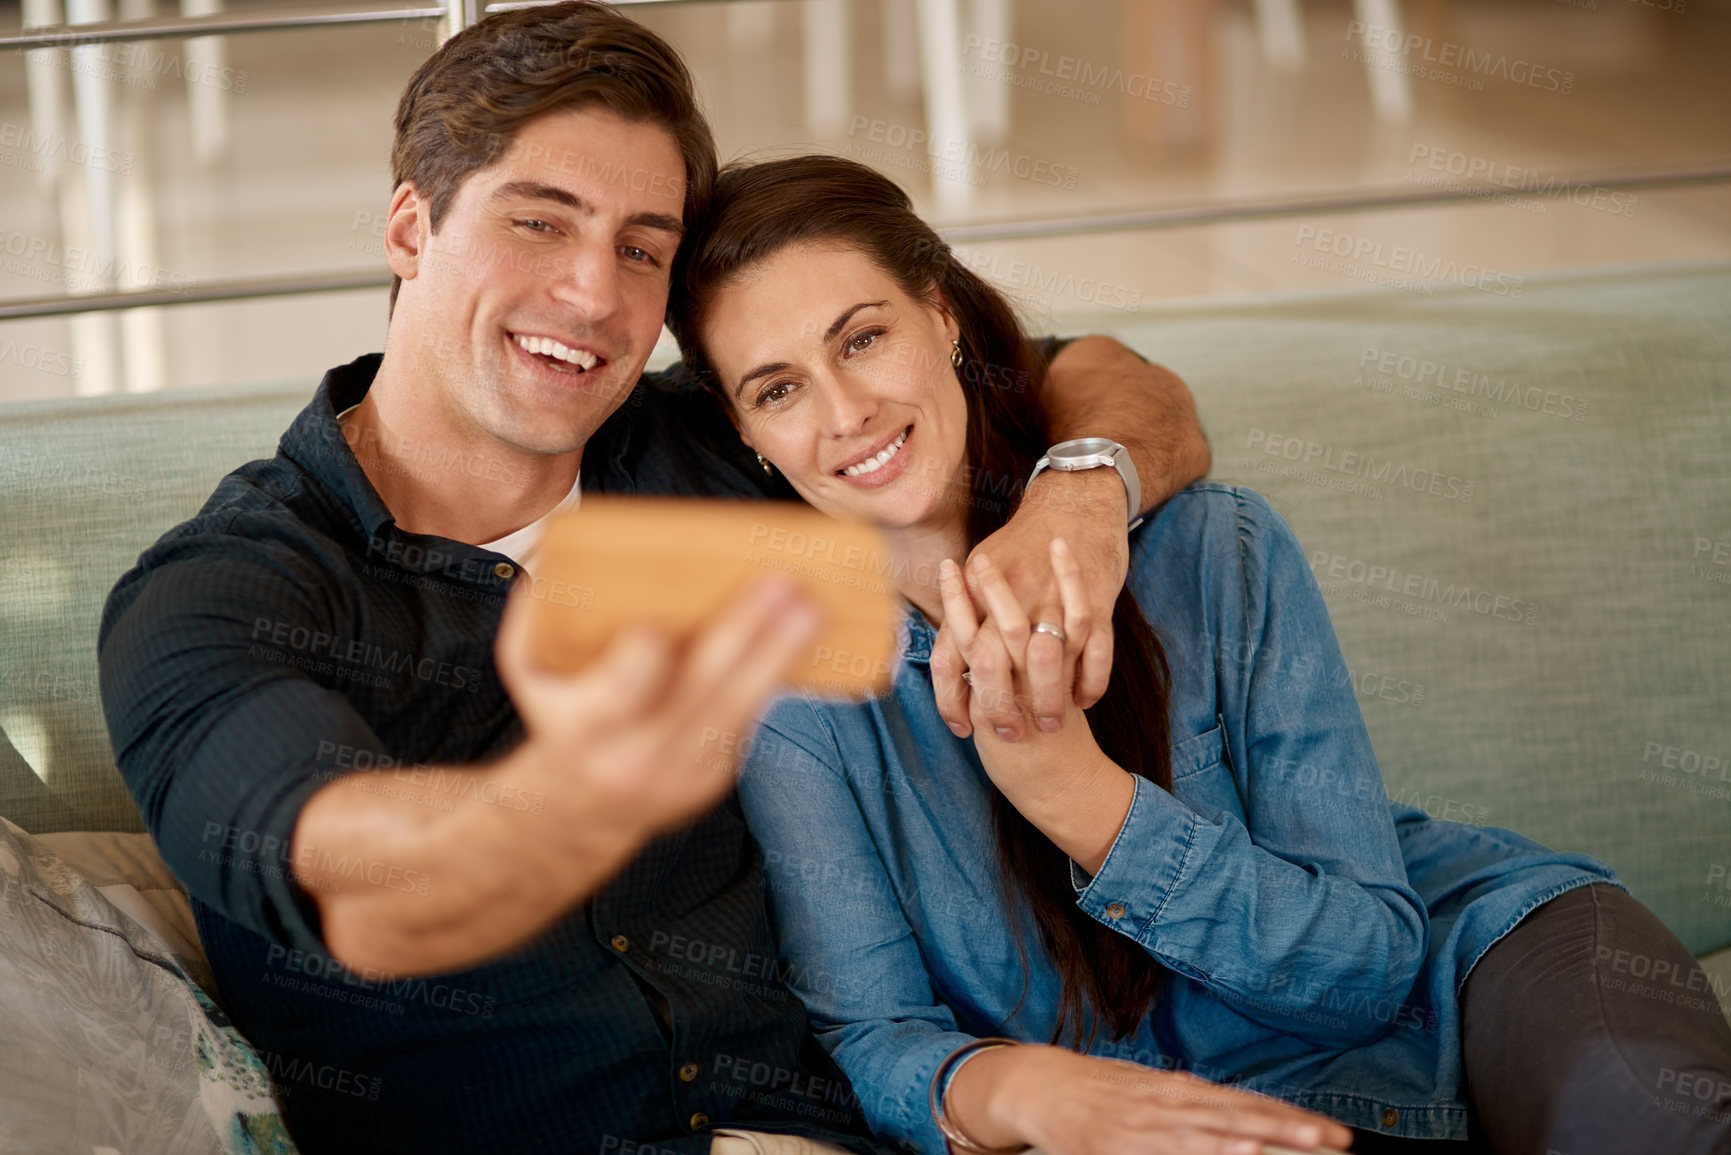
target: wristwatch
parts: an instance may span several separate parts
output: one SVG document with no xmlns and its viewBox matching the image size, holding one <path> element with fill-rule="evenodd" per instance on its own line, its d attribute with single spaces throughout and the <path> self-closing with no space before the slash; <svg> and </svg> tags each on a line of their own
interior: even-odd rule
<svg viewBox="0 0 1731 1155">
<path fill-rule="evenodd" d="M 1140 511 L 1140 484 L 1134 465 L 1125 446 L 1107 438 L 1092 437 L 1066 441 L 1053 445 L 1038 461 L 1029 479 L 1029 485 L 1047 468 L 1063 471 L 1078 471 L 1108 466 L 1116 469 L 1124 482 L 1128 497 L 1129 530 L 1135 529 L 1143 520 Z"/>
</svg>

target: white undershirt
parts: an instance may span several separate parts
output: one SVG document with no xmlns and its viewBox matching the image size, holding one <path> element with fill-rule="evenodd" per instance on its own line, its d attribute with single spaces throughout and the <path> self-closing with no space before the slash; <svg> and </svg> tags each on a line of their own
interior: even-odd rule
<svg viewBox="0 0 1731 1155">
<path fill-rule="evenodd" d="M 577 508 L 581 499 L 581 473 L 580 468 L 570 491 L 555 507 L 526 526 L 493 541 L 479 544 L 479 548 L 506 555 L 525 567 L 537 547 L 550 521 L 558 514 Z M 359 405 L 349 407 L 337 415 L 338 424 L 343 425 Z"/>
<path fill-rule="evenodd" d="M 518 561 L 526 569 L 550 521 L 560 513 L 577 508 L 581 499 L 580 481 L 581 473 L 579 469 L 577 478 L 568 494 L 551 510 L 525 527 L 491 542 L 481 544 L 479 548 L 503 554 Z"/>
</svg>

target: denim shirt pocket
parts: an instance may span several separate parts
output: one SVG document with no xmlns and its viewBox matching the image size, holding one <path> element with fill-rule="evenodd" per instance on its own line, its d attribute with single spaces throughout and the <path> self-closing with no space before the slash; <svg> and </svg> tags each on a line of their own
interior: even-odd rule
<svg viewBox="0 0 1731 1155">
<path fill-rule="evenodd" d="M 1173 745 L 1171 752 L 1172 779 L 1174 786 L 1185 779 L 1210 769 L 1222 763 L 1226 756 L 1224 721 L 1217 715 L 1217 725 L 1206 732 L 1183 740 Z"/>
<path fill-rule="evenodd" d="M 1230 814 L 1242 822 L 1245 815 L 1245 805 L 1232 765 L 1223 718 L 1217 715 L 1215 728 L 1186 739 L 1172 746 L 1172 796 L 1203 817 Z"/>
</svg>

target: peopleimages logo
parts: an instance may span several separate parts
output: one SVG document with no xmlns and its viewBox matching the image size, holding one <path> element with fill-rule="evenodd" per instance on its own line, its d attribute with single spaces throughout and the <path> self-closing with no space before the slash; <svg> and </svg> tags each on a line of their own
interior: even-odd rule
<svg viewBox="0 0 1731 1155">
<path fill-rule="evenodd" d="M 1443 181 L 1408 169 L 1406 182 L 1444 188 L 1476 197 L 1502 197 L 1502 190 L 1564 198 L 1574 204 L 1615 215 L 1632 218 L 1636 216 L 1639 202 L 1638 195 L 1543 174 L 1539 171 L 1452 149 L 1415 142 L 1411 147 L 1408 164 L 1416 169 L 1423 160 L 1423 166 L 1436 172 L 1465 178 L 1464 182 Z M 1540 215 L 1546 210 L 1543 203 L 1534 202 Z M 1519 198 L 1509 197 L 1507 202 L 1519 204 Z"/>
<path fill-rule="evenodd" d="M 1589 402 L 1577 396 L 1512 382 L 1506 376 L 1495 378 L 1479 371 L 1402 353 L 1364 346 L 1358 363 L 1360 370 L 1369 369 L 1382 376 L 1391 376 L 1418 386 L 1431 385 L 1439 389 L 1542 413 L 1564 419 L 1584 420 Z"/>
<path fill-rule="evenodd" d="M 1080 171 L 1074 166 L 1064 165 L 1027 154 L 984 146 L 965 140 L 935 140 L 923 129 L 857 115 L 850 122 L 848 137 L 857 139 L 863 134 L 865 141 L 899 150 L 922 151 L 934 161 L 956 166 L 977 176 L 1005 174 L 1037 183 L 1070 189 L 1076 188 Z M 880 160 L 884 158 L 861 153 L 865 159 Z"/>
<path fill-rule="evenodd" d="M 1433 280 L 1450 281 L 1465 287 L 1513 298 L 1524 297 L 1524 278 L 1470 263 L 1460 264 L 1452 258 L 1432 257 L 1420 250 L 1399 245 L 1389 246 L 1378 240 L 1306 224 L 1299 227 L 1294 243 L 1298 248 L 1309 244 L 1315 251 L 1356 263 L 1367 261 L 1376 268 Z"/>
<path fill-rule="evenodd" d="M 1117 92 L 1130 97 L 1188 109 L 1193 96 L 1190 85 L 1168 81 L 1102 63 L 1096 63 L 1066 55 L 1053 59 L 1049 51 L 970 34 L 963 45 L 965 59 L 977 51 L 981 59 L 969 74 L 1008 81 L 1022 87 L 1051 92 L 1087 103 L 1099 104 L 1098 92 L 1081 92 L 1081 88 Z M 978 65 L 1002 65 L 996 72 Z"/>
<path fill-rule="evenodd" d="M 956 246 L 952 251 L 955 259 L 976 274 L 1012 290 L 1029 290 L 1046 295 L 1072 298 L 1082 303 L 1106 308 L 1133 309 L 1141 305 L 1142 291 L 1100 279 L 1043 267 L 1037 263 L 1004 258 L 1002 254 Z"/>
<path fill-rule="evenodd" d="M 1254 427 L 1247 434 L 1246 449 L 1260 449 L 1265 455 L 1284 458 L 1310 468 L 1334 471 L 1377 484 L 1383 484 L 1458 501 L 1471 502 L 1475 487 L 1475 481 L 1421 466 L 1416 468 L 1365 452 L 1346 450 L 1293 436 L 1270 432 Z"/>
<path fill-rule="evenodd" d="M 1318 579 L 1346 583 L 1439 606 L 1469 610 L 1479 615 L 1534 626 L 1538 622 L 1539 606 L 1534 602 L 1461 583 L 1443 583 L 1438 579 L 1401 570 L 1397 567 L 1375 564 L 1319 550 L 1310 556 L 1310 568 Z"/>
<path fill-rule="evenodd" d="M 39 133 L 26 125 L 7 121 L 0 124 L 0 149 L 20 151 L 14 155 L 29 158 L 37 163 L 18 166 L 40 171 L 42 163 L 50 159 L 59 159 L 109 172 L 132 175 L 136 159 L 131 152 L 117 152 L 103 145 L 93 145 L 54 133 Z"/>
<path fill-rule="evenodd" d="M 124 289 L 148 289 L 188 295 L 197 290 L 196 278 L 150 265 L 130 263 L 116 256 L 103 260 L 90 248 L 62 244 L 56 239 L 0 229 L 0 254 L 9 259 L 4 261 L 5 271 L 78 289 L 107 284 Z"/>
<path fill-rule="evenodd" d="M 14 364 L 26 369 L 32 369 L 59 376 L 82 377 L 86 361 L 82 358 L 74 358 L 69 354 L 30 343 L 20 344 L 14 340 L 7 340 L 0 344 L 0 364 Z"/>
<path fill-rule="evenodd" d="M 1353 20 L 1348 25 L 1346 36 L 1348 41 L 1362 34 L 1364 47 L 1404 57 L 1410 66 L 1437 65 L 1444 69 L 1457 69 L 1485 78 L 1501 78 L 1512 82 L 1566 95 L 1572 94 L 1575 72 L 1546 67 L 1499 53 L 1481 52 L 1455 42 L 1438 41 L 1431 37 Z"/>
</svg>

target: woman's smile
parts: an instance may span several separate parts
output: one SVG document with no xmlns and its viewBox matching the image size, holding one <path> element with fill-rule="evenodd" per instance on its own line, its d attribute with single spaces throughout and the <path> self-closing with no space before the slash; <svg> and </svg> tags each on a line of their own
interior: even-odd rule
<svg viewBox="0 0 1731 1155">
<path fill-rule="evenodd" d="M 914 428 L 911 423 L 878 447 L 856 458 L 849 464 L 835 471 L 835 475 L 863 488 L 876 488 L 889 483 L 903 471 L 906 458 L 902 451 Z"/>
</svg>

